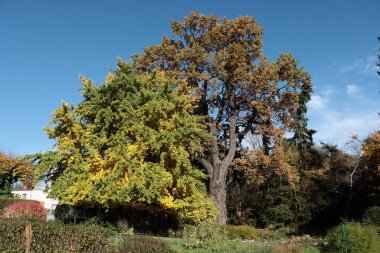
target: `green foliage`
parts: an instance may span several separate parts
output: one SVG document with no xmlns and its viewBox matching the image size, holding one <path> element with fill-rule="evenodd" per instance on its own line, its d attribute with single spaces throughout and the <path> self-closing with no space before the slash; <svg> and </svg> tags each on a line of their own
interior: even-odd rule
<svg viewBox="0 0 380 253">
<path fill-rule="evenodd" d="M 364 223 L 376 226 L 380 228 L 380 206 L 374 206 L 365 210 L 363 214 L 362 220 Z"/>
<path fill-rule="evenodd" d="M 129 226 L 128 221 L 126 220 L 119 220 L 118 222 L 117 220 L 116 228 L 120 235 L 127 236 L 133 235 L 134 234 L 134 230 L 133 227 Z"/>
<path fill-rule="evenodd" d="M 344 252 L 346 245 L 349 253 L 378 253 L 380 249 L 380 239 L 377 233 L 375 228 L 370 226 L 364 226 L 358 223 L 347 223 L 345 226 L 346 236 L 346 240 L 343 239 L 343 231 L 342 224 L 336 227 L 329 231 L 326 237 L 328 241 L 328 244 L 324 250 L 324 252 L 329 253 Z"/>
<path fill-rule="evenodd" d="M 160 238 L 147 236 L 139 236 L 135 235 L 137 236 L 124 236 L 119 244 L 120 244 L 116 252 L 121 253 L 174 253 L 177 252 L 173 250 L 168 242 Z"/>
<path fill-rule="evenodd" d="M 64 204 L 63 205 L 59 204 L 55 209 L 54 211 L 54 215 L 55 219 L 62 219 L 65 217 L 82 216 L 82 215 L 78 209 L 77 207 Z"/>
<path fill-rule="evenodd" d="M 61 204 L 78 205 L 84 204 L 108 208 L 120 206 L 162 210 L 176 213 L 181 221 L 197 223 L 215 219 L 217 210 L 207 195 L 204 183 L 205 176 L 202 171 L 190 162 L 202 153 L 201 141 L 207 138 L 204 117 L 192 115 L 197 99 L 194 89 L 188 87 L 183 83 L 167 79 L 161 71 L 151 75 L 139 73 L 128 64 L 119 60 L 116 69 L 101 86 L 94 86 L 91 81 L 81 77 L 83 83 L 82 94 L 84 100 L 75 107 L 62 102 L 62 106 L 53 113 L 50 124 L 46 129 L 47 135 L 56 141 L 56 150 L 42 155 L 36 155 L 34 160 L 37 164 L 37 176 L 51 181 L 51 196 L 59 199 Z"/>
<path fill-rule="evenodd" d="M 195 248 L 188 247 L 188 241 L 184 239 L 171 238 L 167 240 L 176 252 L 187 253 L 192 253 L 196 252 L 201 253 L 209 253 L 213 252 L 224 253 L 318 253 L 319 251 L 317 248 L 308 246 L 299 245 L 292 243 L 277 242 L 265 243 L 257 241 L 252 241 L 228 240 L 223 241 L 221 245 L 220 242 L 215 242 L 214 244 L 210 244 L 206 247 L 200 248 Z"/>
<path fill-rule="evenodd" d="M 259 235 L 259 231 L 253 227 L 252 226 L 244 225 L 235 226 L 231 225 L 226 225 L 225 228 L 228 232 L 228 237 L 231 239 L 256 239 Z"/>
<path fill-rule="evenodd" d="M 189 225 L 185 225 L 180 236 L 184 239 L 186 239 L 186 248 L 191 249 L 206 249 L 214 251 L 220 251 L 229 247 L 226 243 L 226 239 L 228 238 L 228 232 L 221 226 L 217 226 L 213 224 L 203 224 L 197 226 Z"/>
<path fill-rule="evenodd" d="M 264 155 L 260 148 L 253 151 L 241 152 L 239 159 L 235 159 L 233 171 L 229 176 L 229 185 L 228 198 L 230 221 L 236 224 L 249 224 L 258 227 L 265 227 L 272 226 L 276 228 L 288 226 L 306 230 L 310 233 L 324 233 L 326 229 L 339 223 L 341 217 L 346 214 L 350 193 L 349 177 L 355 165 L 355 161 L 353 156 L 344 152 L 333 145 L 324 144 L 320 146 L 313 146 L 304 157 L 303 163 L 299 164 L 300 151 L 292 140 L 285 139 L 282 143 L 284 161 L 291 166 L 287 173 L 277 173 L 281 168 L 281 159 L 277 159 L 278 163 L 272 163 L 275 159 L 273 150 L 270 155 Z M 354 185 L 354 192 L 359 192 L 360 186 Z M 358 183 L 357 177 L 360 173 L 356 173 L 354 180 Z M 292 175 L 294 180 L 290 180 Z"/>
<path fill-rule="evenodd" d="M 320 250 L 314 247 L 309 247 L 304 249 L 303 249 L 302 253 L 319 253 L 320 251 Z"/>
<path fill-rule="evenodd" d="M 266 228 L 262 230 L 261 229 L 260 237 L 264 239 L 268 239 L 273 240 L 283 239 L 289 237 L 289 235 L 295 232 L 295 229 L 290 227 L 281 227 L 276 229 L 272 227 L 268 228 Z"/>
<path fill-rule="evenodd" d="M 98 225 L 90 224 L 73 226 L 69 225 L 64 225 L 60 223 L 52 222 L 43 223 L 43 222 L 12 219 L 0 219 L 0 252 L 18 253 L 25 251 L 26 243 L 26 226 L 31 223 L 31 252 L 56 253 L 76 252 L 89 253 L 101 253 L 108 252 L 111 246 L 108 238 L 111 236 L 111 231 Z"/>
</svg>

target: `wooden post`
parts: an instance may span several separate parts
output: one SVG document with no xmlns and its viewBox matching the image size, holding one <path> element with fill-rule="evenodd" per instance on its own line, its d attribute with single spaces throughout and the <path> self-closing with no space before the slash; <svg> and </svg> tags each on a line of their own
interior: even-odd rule
<svg viewBox="0 0 380 253">
<path fill-rule="evenodd" d="M 30 253 L 31 251 L 32 234 L 32 228 L 31 224 L 28 224 L 26 227 L 26 248 L 25 253 Z"/>
</svg>

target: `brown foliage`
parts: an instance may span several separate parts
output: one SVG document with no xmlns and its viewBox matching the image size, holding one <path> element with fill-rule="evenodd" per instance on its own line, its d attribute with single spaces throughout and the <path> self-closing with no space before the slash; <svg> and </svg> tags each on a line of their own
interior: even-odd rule
<svg viewBox="0 0 380 253">
<path fill-rule="evenodd" d="M 32 188 L 32 172 L 33 166 L 31 162 L 23 158 L 12 155 L 6 154 L 0 151 L 0 189 L 5 186 L 1 184 L 9 183 L 10 184 L 17 180 L 21 180 L 27 188 Z"/>
<path fill-rule="evenodd" d="M 367 175 L 379 175 L 380 173 L 380 131 L 376 131 L 371 134 L 364 140 L 363 147 L 363 159 L 366 170 Z"/>
<path fill-rule="evenodd" d="M 172 22 L 172 38 L 164 37 L 160 45 L 156 45 L 145 48 L 143 54 L 139 56 L 133 56 L 134 63 L 137 68 L 147 71 L 163 70 L 169 76 L 186 81 L 189 86 L 197 89 L 200 100 L 196 113 L 207 117 L 209 125 L 210 140 L 205 144 L 206 154 L 210 159 L 203 158 L 198 160 L 207 171 L 210 177 L 210 193 L 221 213 L 218 223 L 226 223 L 225 202 L 226 174 L 235 156 L 237 148 L 247 133 L 262 133 L 272 135 L 274 131 L 288 127 L 291 123 L 291 117 L 298 105 L 298 96 L 302 85 L 310 85 L 310 78 L 307 72 L 298 67 L 298 62 L 289 54 L 280 54 L 277 61 L 271 63 L 263 54 L 263 31 L 254 18 L 247 16 L 241 16 L 233 20 L 209 16 L 195 12 L 184 18 L 183 22 L 176 21 Z"/>
</svg>

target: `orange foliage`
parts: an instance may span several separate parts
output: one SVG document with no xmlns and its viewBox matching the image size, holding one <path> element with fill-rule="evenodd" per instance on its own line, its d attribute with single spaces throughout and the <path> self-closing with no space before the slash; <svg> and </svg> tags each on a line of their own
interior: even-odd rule
<svg viewBox="0 0 380 253">
<path fill-rule="evenodd" d="M 363 145 L 363 160 L 365 167 L 367 176 L 368 175 L 380 175 L 380 131 L 377 131 L 372 133 L 364 140 Z"/>
</svg>

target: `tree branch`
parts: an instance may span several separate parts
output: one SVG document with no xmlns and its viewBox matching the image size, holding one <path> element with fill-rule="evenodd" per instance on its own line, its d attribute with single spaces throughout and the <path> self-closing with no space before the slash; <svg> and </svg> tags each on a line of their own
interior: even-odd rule
<svg viewBox="0 0 380 253">
<path fill-rule="evenodd" d="M 212 175 L 213 171 L 213 167 L 211 163 L 204 158 L 198 158 L 197 160 L 207 171 L 210 176 Z"/>
<path fill-rule="evenodd" d="M 229 147 L 228 152 L 225 158 L 223 159 L 222 164 L 222 168 L 226 171 L 228 167 L 231 163 L 234 158 L 236 150 L 237 138 L 236 128 L 237 122 L 237 117 L 236 112 L 232 112 L 231 115 L 230 121 L 229 136 Z"/>
<path fill-rule="evenodd" d="M 211 145 L 209 146 L 209 150 L 211 155 L 212 163 L 214 164 L 218 164 L 221 162 L 219 156 L 218 138 L 218 134 L 215 121 L 214 121 L 210 123 L 210 132 L 212 136 L 211 141 Z"/>
</svg>

